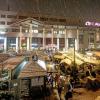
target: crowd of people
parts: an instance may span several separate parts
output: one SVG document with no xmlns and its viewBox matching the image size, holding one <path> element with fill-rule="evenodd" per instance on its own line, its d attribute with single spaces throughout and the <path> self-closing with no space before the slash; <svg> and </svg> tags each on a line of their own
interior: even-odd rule
<svg viewBox="0 0 100 100">
<path fill-rule="evenodd" d="M 47 77 L 47 84 L 49 84 L 49 93 L 52 92 L 52 89 L 55 95 L 56 93 L 55 97 L 53 94 L 53 97 L 57 98 L 53 100 L 69 100 L 67 99 L 72 98 L 73 92 L 72 94 L 73 90 L 73 87 L 71 82 L 71 78 L 70 75 L 65 76 L 59 75 L 61 74 L 57 74 L 53 75 L 51 72 Z"/>
<path fill-rule="evenodd" d="M 69 66 L 69 65 L 62 63 L 61 65 L 59 58 L 58 60 L 54 60 L 53 63 L 55 63 L 55 68 L 58 67 L 57 70 L 59 70 L 58 73 L 53 75 L 54 74 L 49 74 L 48 77 L 48 83 L 49 81 L 51 85 L 52 84 L 51 86 L 53 87 L 54 86 L 55 90 L 54 88 L 54 94 L 56 94 L 56 98 L 59 98 L 54 100 L 71 100 L 73 96 L 74 92 L 73 91 L 74 88 L 84 88 L 88 90 L 94 91 L 98 91 L 96 90 L 100 89 L 100 69 L 96 70 L 95 69 L 96 66 L 92 64 L 84 64 L 80 66 L 77 65 L 73 63 Z M 54 83 L 55 85 L 53 85 Z M 57 95 L 58 93 L 58 97 Z"/>
<path fill-rule="evenodd" d="M 74 88 L 84 88 L 88 90 L 96 91 L 96 90 L 100 89 L 100 78 L 97 77 L 100 76 L 100 70 L 95 70 L 95 68 L 96 66 L 90 63 L 85 63 L 79 66 L 75 64 L 74 65 L 73 61 L 71 65 L 67 65 L 66 63 L 59 63 L 62 61 L 59 59 L 53 59 L 51 52 L 49 53 L 48 53 L 50 58 L 50 62 L 51 62 L 56 65 L 54 66 L 57 71 L 57 73 L 53 73 L 53 72 L 47 74 L 46 79 L 46 88 L 47 90 L 46 95 L 49 96 L 54 92 L 55 96 L 53 94 L 53 97 L 57 98 L 53 100 L 69 100 L 73 98 L 73 97 L 74 91 L 73 93 Z"/>
</svg>

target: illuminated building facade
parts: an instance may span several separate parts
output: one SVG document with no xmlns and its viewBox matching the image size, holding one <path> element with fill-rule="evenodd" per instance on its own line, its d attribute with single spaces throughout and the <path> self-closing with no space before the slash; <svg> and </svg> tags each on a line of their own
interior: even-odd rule
<svg viewBox="0 0 100 100">
<path fill-rule="evenodd" d="M 54 45 L 58 48 L 57 49 L 61 50 L 65 49 L 66 50 L 73 47 L 74 44 L 73 39 L 74 37 L 75 39 L 75 46 L 76 50 L 87 49 L 99 49 L 100 47 L 100 30 L 98 26 L 85 26 L 85 22 L 88 20 L 88 17 L 94 20 L 93 16 L 90 15 L 95 13 L 90 13 L 89 14 L 90 16 L 88 16 L 88 10 L 87 12 L 86 10 L 83 10 L 82 6 L 81 8 L 83 12 L 84 13 L 80 16 L 78 17 L 77 18 L 78 14 L 82 11 L 76 12 L 76 11 L 69 15 L 69 13 L 66 7 L 68 6 L 65 6 L 65 9 L 61 4 L 62 10 L 61 8 L 57 9 L 52 8 L 53 10 L 52 12 L 50 9 L 49 0 L 48 0 L 43 4 L 39 1 L 34 0 L 34 2 L 31 0 L 29 5 L 27 7 L 24 7 L 28 4 L 21 1 L 21 4 L 20 2 L 19 6 L 17 11 L 17 7 L 15 7 L 18 3 L 20 1 L 15 0 L 13 3 L 13 0 L 5 0 L 3 1 L 0 3 L 3 4 L 4 2 L 5 1 L 6 3 L 6 4 L 4 8 L 3 7 L 1 4 L 0 19 L 0 51 L 8 51 L 9 49 L 13 49 L 18 52 L 19 48 L 20 49 L 30 50 L 31 46 L 33 48 L 43 47 L 44 48 L 49 45 L 50 46 Z M 32 37 L 31 42 L 30 44 L 30 40 L 29 33 L 30 35 L 29 27 L 28 29 L 23 27 L 15 27 L 11 26 L 12 24 L 17 22 L 18 21 L 29 18 L 33 18 L 44 23 L 44 26 L 41 28 L 32 28 L 32 32 L 31 37 Z M 73 8 L 77 9 L 79 9 L 75 7 L 79 7 L 79 1 L 76 1 L 74 7 L 69 10 L 72 12 L 74 10 Z M 34 5 L 33 14 L 29 8 L 29 6 L 32 3 Z M 53 7 L 57 7 L 57 4 L 59 0 L 55 0 L 53 3 Z M 22 34 L 22 38 L 20 39 L 19 33 L 21 32 Z M 65 0 L 63 0 L 62 3 L 66 3 Z M 100 15 L 97 15 L 96 18 L 99 19 L 98 16 Z M 88 3 L 87 1 L 86 6 L 87 8 Z M 68 5 L 74 4 L 73 1 L 71 4 Z M 57 10 L 59 10 L 59 13 L 57 13 Z M 47 8 L 45 5 L 48 4 Z M 60 3 L 58 5 L 60 8 Z M 22 42 L 20 45 L 20 41 L 22 41 Z M 32 6 L 32 5 L 30 6 L 31 8 Z M 41 7 L 45 6 L 44 7 L 44 8 Z M 68 10 L 70 8 L 69 6 Z M 89 12 L 91 12 L 91 10 L 89 11 Z M 63 13 L 65 12 L 66 10 L 66 13 Z M 81 16 L 83 15 L 84 15 L 83 17 Z M 86 15 L 83 14 L 85 14 L 86 12 Z M 44 14 L 43 12 L 44 10 Z M 50 15 L 49 13 L 50 11 Z"/>
</svg>

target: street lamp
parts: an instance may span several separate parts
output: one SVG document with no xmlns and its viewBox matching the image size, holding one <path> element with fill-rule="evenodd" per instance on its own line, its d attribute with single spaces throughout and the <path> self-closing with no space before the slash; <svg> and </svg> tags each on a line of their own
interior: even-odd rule
<svg viewBox="0 0 100 100">
<path fill-rule="evenodd" d="M 74 50 L 74 68 L 75 66 L 75 38 L 73 38 L 73 42 Z"/>
</svg>

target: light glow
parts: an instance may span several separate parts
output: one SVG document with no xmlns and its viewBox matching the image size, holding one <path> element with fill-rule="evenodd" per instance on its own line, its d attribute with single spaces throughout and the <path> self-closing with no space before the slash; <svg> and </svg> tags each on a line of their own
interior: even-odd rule
<svg viewBox="0 0 100 100">
<path fill-rule="evenodd" d="M 100 23 L 99 22 L 95 22 L 87 21 L 85 23 L 86 26 L 93 26 L 100 27 Z"/>
<path fill-rule="evenodd" d="M 47 70 L 45 62 L 41 60 L 38 60 L 37 63 L 45 70 Z"/>
<path fill-rule="evenodd" d="M 26 28 L 25 32 L 28 33 L 28 30 Z"/>
<path fill-rule="evenodd" d="M 38 33 L 38 30 L 34 30 L 34 33 Z"/>
<path fill-rule="evenodd" d="M 5 34 L 5 32 L 0 32 L 0 34 Z"/>
<path fill-rule="evenodd" d="M 4 37 L 0 37 L 0 39 L 4 39 Z"/>
</svg>

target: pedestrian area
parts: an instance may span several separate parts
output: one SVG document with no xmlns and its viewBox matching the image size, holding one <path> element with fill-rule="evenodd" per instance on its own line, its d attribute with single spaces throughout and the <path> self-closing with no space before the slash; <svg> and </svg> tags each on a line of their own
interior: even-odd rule
<svg viewBox="0 0 100 100">
<path fill-rule="evenodd" d="M 96 91 L 89 91 L 83 88 L 76 88 L 78 89 L 74 89 L 73 92 L 73 98 L 69 100 L 100 100 L 100 90 Z M 54 89 L 51 96 L 46 98 L 45 100 L 60 100 L 57 90 L 58 89 Z M 61 100 L 65 100 L 64 96 L 64 92 L 62 92 L 61 96 Z"/>
</svg>

